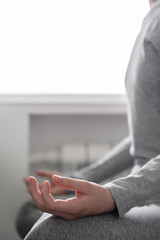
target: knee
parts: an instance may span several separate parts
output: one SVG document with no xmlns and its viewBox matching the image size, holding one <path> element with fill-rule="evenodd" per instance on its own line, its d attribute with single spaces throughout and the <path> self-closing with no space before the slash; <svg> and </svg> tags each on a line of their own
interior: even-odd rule
<svg viewBox="0 0 160 240">
<path fill-rule="evenodd" d="M 32 229 L 29 233 L 25 239 L 26 240 L 57 240 L 71 239 L 69 240 L 81 239 L 86 240 L 90 239 L 95 240 L 100 239 L 104 240 L 105 239 L 109 239 L 106 237 L 111 235 L 111 230 L 108 226 L 108 225 L 112 225 L 111 222 L 107 224 L 106 223 L 106 219 L 110 220 L 115 217 L 114 216 L 112 217 L 108 215 L 99 215 L 95 216 L 92 216 L 79 219 L 73 220 L 68 221 L 58 217 L 49 216 L 49 217 L 45 219 L 41 218 Z"/>
</svg>

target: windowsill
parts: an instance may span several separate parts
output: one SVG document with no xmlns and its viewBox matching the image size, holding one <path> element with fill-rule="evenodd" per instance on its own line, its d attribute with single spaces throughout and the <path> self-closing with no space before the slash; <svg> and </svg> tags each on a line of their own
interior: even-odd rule
<svg viewBox="0 0 160 240">
<path fill-rule="evenodd" d="M 0 94 L 0 104 L 45 104 L 50 104 L 55 103 L 53 104 L 70 103 L 74 104 L 83 103 L 93 103 L 91 104 L 98 103 L 102 104 L 111 103 L 126 103 L 126 99 L 125 95 L 120 94 L 110 95 L 105 95 L 93 94 L 89 95 L 85 94 L 79 94 L 75 95 L 69 94 L 45 94 L 29 94 L 31 95 L 23 94 Z"/>
<path fill-rule="evenodd" d="M 55 113 L 64 114 L 68 113 L 91 114 L 126 114 L 126 95 L 60 95 L 56 95 L 0 95 L 0 106 L 1 110 L 17 110 L 21 110 L 29 112 L 31 114 L 46 114 L 46 113 L 50 114 Z"/>
</svg>

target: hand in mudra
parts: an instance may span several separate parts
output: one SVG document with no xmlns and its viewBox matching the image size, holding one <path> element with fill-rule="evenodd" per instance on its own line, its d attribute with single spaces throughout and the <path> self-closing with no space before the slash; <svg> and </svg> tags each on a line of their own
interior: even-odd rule
<svg viewBox="0 0 160 240">
<path fill-rule="evenodd" d="M 73 219 L 79 218 L 85 216 L 93 215 L 112 211 L 116 208 L 114 200 L 109 189 L 94 183 L 82 180 L 75 179 L 54 175 L 51 179 L 54 184 L 62 189 L 66 189 L 75 191 L 75 197 L 64 200 L 57 199 L 56 201 L 50 192 L 51 190 L 50 182 L 46 181 L 42 184 L 42 188 L 40 190 L 36 178 L 31 176 L 26 179 L 26 182 L 28 186 L 28 190 L 37 206 L 41 211 L 50 213 L 68 220 Z"/>
<path fill-rule="evenodd" d="M 60 195 L 65 194 L 67 193 L 66 189 L 63 189 L 57 186 L 53 183 L 51 179 L 53 175 L 57 174 L 58 175 L 62 175 L 61 173 L 54 171 L 42 170 L 38 170 L 35 172 L 37 176 L 43 177 L 47 179 L 49 179 L 50 185 L 50 193 L 53 195 Z M 41 190 L 42 186 L 43 185 L 39 185 L 39 189 Z M 27 183 L 26 180 L 26 178 L 24 179 L 25 183 Z"/>
</svg>

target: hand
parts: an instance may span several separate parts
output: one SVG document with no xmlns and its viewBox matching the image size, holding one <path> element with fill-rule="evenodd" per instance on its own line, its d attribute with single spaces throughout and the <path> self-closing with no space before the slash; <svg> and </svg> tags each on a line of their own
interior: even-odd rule
<svg viewBox="0 0 160 240">
<path fill-rule="evenodd" d="M 75 191 L 75 197 L 64 200 L 54 200 L 53 196 L 50 193 L 50 185 L 48 181 L 44 181 L 42 185 L 41 191 L 40 191 L 36 178 L 32 177 L 32 176 L 27 178 L 27 182 L 29 191 L 31 195 L 37 206 L 41 211 L 50 213 L 68 220 L 73 219 L 79 218 L 85 216 L 93 215 L 112 211 L 116 208 L 114 200 L 109 190 L 104 187 L 94 183 L 82 180 L 75 179 L 54 175 L 52 178 L 53 183 L 58 186 L 58 187 Z"/>
<path fill-rule="evenodd" d="M 62 175 L 61 173 L 54 171 L 42 170 L 38 170 L 35 172 L 37 176 L 48 178 L 50 181 L 50 193 L 53 195 L 60 195 L 65 194 L 67 193 L 66 189 L 64 189 L 60 188 L 53 183 L 51 179 L 54 174 L 61 175 Z M 41 190 L 42 186 L 43 185 L 39 185 L 39 189 Z M 26 184 L 26 177 L 24 180 Z"/>
</svg>

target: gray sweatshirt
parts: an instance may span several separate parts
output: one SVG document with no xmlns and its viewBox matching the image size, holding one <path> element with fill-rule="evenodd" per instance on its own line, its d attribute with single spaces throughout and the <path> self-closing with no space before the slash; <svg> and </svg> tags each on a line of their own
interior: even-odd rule
<svg viewBox="0 0 160 240">
<path fill-rule="evenodd" d="M 118 179 L 106 185 L 110 190 L 116 202 L 118 211 L 120 216 L 123 216 L 127 211 L 136 206 L 144 205 L 150 203 L 160 203 L 160 1 L 158 1 L 145 18 L 142 25 L 142 28 L 138 36 L 133 49 L 127 71 L 125 80 L 128 99 L 128 117 L 131 140 L 131 144 L 130 153 L 141 168 L 137 171 L 124 178 Z"/>
<path fill-rule="evenodd" d="M 127 177 L 118 179 L 105 185 L 105 186 L 109 188 L 115 200 L 120 217 L 122 216 L 133 207 L 153 203 L 160 202 L 160 136 L 160 1 L 158 1 L 145 18 L 143 22 L 141 30 L 136 40 L 130 59 L 126 74 L 125 82 L 128 99 L 128 119 L 130 136 L 124 140 L 108 154 L 95 163 L 72 174 L 73 177 L 86 179 L 92 181 L 99 182 L 135 164 L 139 166 L 139 170 L 134 172 Z"/>
</svg>

